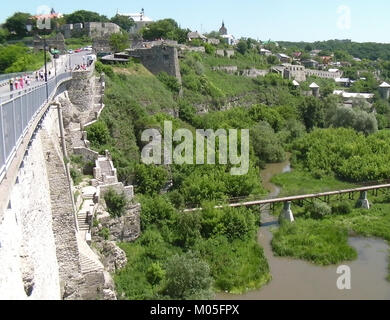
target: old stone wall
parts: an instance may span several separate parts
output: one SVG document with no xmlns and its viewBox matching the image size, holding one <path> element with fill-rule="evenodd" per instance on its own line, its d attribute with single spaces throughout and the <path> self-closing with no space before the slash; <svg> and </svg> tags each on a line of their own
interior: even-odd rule
<svg viewBox="0 0 390 320">
<path fill-rule="evenodd" d="M 95 83 L 96 79 L 93 75 L 94 68 L 90 68 L 90 70 L 86 71 L 76 71 L 72 73 L 73 79 L 67 86 L 68 96 L 72 104 L 76 107 L 79 112 L 83 112 L 87 110 L 93 109 L 95 92 Z"/>
<path fill-rule="evenodd" d="M 55 239 L 57 260 L 58 260 L 61 289 L 61 297 L 64 299 L 81 299 L 79 288 L 84 279 L 81 274 L 80 260 L 76 234 L 76 222 L 73 204 L 73 196 L 71 190 L 71 184 L 69 175 L 63 160 L 63 156 L 59 136 L 58 114 L 56 108 L 51 108 L 46 120 L 47 129 L 41 131 L 43 147 L 43 151 L 45 158 L 46 169 L 49 181 L 49 192 L 51 201 L 52 215 L 52 226 Z"/>
<path fill-rule="evenodd" d="M 52 227 L 57 224 L 53 221 L 49 177 L 46 170 L 46 151 L 42 143 L 42 134 L 38 133 L 33 141 L 20 169 L 18 175 L 18 182 L 11 191 L 11 208 L 6 211 L 0 225 L 0 299 L 61 299 L 59 266 L 57 259 L 56 242 Z M 47 130 L 50 124 L 45 121 L 43 130 Z"/>
<path fill-rule="evenodd" d="M 142 48 L 129 50 L 128 52 L 130 56 L 140 59 L 141 63 L 150 71 L 154 74 L 157 74 L 161 72 L 165 72 L 170 75 L 176 77 L 181 83 L 180 67 L 179 65 L 178 52 L 177 48 L 173 46 L 162 45 L 160 46 L 154 46 L 151 48 Z"/>
</svg>

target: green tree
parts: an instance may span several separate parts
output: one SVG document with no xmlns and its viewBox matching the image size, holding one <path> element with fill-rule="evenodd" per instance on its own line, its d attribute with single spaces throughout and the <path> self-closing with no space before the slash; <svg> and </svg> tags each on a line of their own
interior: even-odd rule
<svg viewBox="0 0 390 320">
<path fill-rule="evenodd" d="M 271 126 L 266 121 L 260 121 L 257 125 L 252 128 L 250 132 L 250 142 L 256 155 L 260 160 L 261 162 L 265 163 L 269 162 L 274 163 L 282 161 L 285 159 L 285 153 L 280 141 L 279 140 Z"/>
<path fill-rule="evenodd" d="M 237 51 L 242 54 L 244 55 L 248 50 L 248 45 L 247 41 L 242 40 L 241 39 L 237 45 Z"/>
<path fill-rule="evenodd" d="M 27 35 L 27 31 L 26 26 L 31 16 L 29 13 L 17 12 L 15 14 L 7 19 L 4 25 L 4 26 L 10 33 L 14 33 L 18 39 L 26 36 Z"/>
<path fill-rule="evenodd" d="M 154 194 L 159 193 L 166 183 L 168 176 L 167 172 L 162 166 L 140 164 L 136 166 L 135 179 L 135 183 L 137 187 L 137 191 L 142 193 L 151 195 Z"/>
<path fill-rule="evenodd" d="M 109 19 L 105 16 L 95 12 L 84 10 L 79 10 L 64 16 L 65 19 L 67 24 L 83 23 L 90 22 L 109 22 Z"/>
<path fill-rule="evenodd" d="M 176 227 L 177 229 L 177 233 L 179 237 L 181 243 L 186 249 L 194 245 L 197 239 L 201 237 L 200 233 L 201 227 L 201 214 L 198 212 L 191 212 L 179 215 Z"/>
<path fill-rule="evenodd" d="M 115 33 L 110 36 L 109 42 L 112 49 L 116 52 L 121 52 L 126 49 L 130 47 L 130 45 L 129 36 L 127 32 L 122 32 L 118 33 Z"/>
<path fill-rule="evenodd" d="M 4 28 L 0 28 L 0 44 L 2 44 L 6 41 L 9 36 L 9 34 L 8 30 Z"/>
<path fill-rule="evenodd" d="M 128 203 L 127 197 L 124 193 L 120 194 L 118 193 L 114 190 L 110 188 L 104 195 L 104 199 L 106 203 L 108 212 L 109 212 L 112 217 L 121 217 L 125 212 L 126 207 Z"/>
<path fill-rule="evenodd" d="M 303 121 L 307 129 L 309 130 L 315 127 L 324 127 L 325 121 L 325 109 L 323 105 L 319 99 L 312 97 L 307 97 L 304 101 L 299 107 Z"/>
<path fill-rule="evenodd" d="M 190 252 L 180 255 L 177 254 L 171 257 L 167 263 L 166 272 L 166 287 L 165 292 L 171 299 L 186 300 L 204 300 L 211 299 L 213 295 L 212 290 L 213 281 L 210 275 L 210 269 L 207 263 L 198 258 Z"/>
<path fill-rule="evenodd" d="M 163 38 L 167 39 L 169 34 L 173 35 L 173 34 L 177 28 L 178 30 L 178 25 L 176 21 L 172 19 L 163 19 L 150 24 L 142 29 L 141 32 L 145 40 L 154 40 L 159 38 Z"/>
<path fill-rule="evenodd" d="M 149 268 L 148 268 L 146 273 L 146 277 L 149 283 L 153 285 L 158 285 L 165 277 L 165 271 L 158 262 L 156 263 L 152 263 Z"/>
<path fill-rule="evenodd" d="M 120 27 L 127 32 L 132 28 L 135 24 L 134 20 L 128 17 L 117 14 L 115 16 L 111 18 L 111 22 L 116 24 Z"/>
<path fill-rule="evenodd" d="M 87 133 L 88 139 L 91 143 L 92 145 L 97 147 L 102 146 L 108 143 L 110 136 L 109 131 L 105 122 L 101 121 L 98 121 L 93 124 L 87 128 Z"/>
</svg>

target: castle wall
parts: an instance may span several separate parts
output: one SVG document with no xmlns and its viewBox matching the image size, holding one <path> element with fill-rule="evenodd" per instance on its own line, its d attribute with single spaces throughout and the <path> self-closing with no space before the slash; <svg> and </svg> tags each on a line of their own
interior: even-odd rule
<svg viewBox="0 0 390 320">
<path fill-rule="evenodd" d="M 13 188 L 11 195 L 11 208 L 6 211 L 0 225 L 0 299 L 60 299 L 60 278 L 57 257 L 55 236 L 53 232 L 53 220 L 49 176 L 46 169 L 45 149 L 43 145 L 41 131 L 36 136 L 24 161 L 24 166 L 19 170 L 18 177 L 19 182 Z M 51 130 L 54 123 L 44 121 L 45 130 Z"/>
<path fill-rule="evenodd" d="M 177 48 L 172 46 L 166 46 L 155 46 L 151 48 L 146 48 L 131 50 L 129 51 L 129 55 L 133 57 L 139 58 L 142 64 L 150 71 L 154 74 L 157 74 L 161 72 L 165 72 L 172 76 L 176 77 L 181 83 L 180 67 L 179 65 L 178 52 Z"/>
</svg>

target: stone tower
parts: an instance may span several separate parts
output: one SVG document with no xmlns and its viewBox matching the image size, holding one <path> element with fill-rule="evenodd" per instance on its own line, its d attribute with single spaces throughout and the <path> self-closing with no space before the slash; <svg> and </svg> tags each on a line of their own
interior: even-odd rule
<svg viewBox="0 0 390 320">
<path fill-rule="evenodd" d="M 319 98 L 320 95 L 319 92 L 320 87 L 314 82 L 308 87 L 311 89 L 312 93 L 313 96 L 317 98 Z"/>
<path fill-rule="evenodd" d="M 388 100 L 390 97 L 390 85 L 388 83 L 384 82 L 379 86 L 379 90 L 382 98 Z"/>
<path fill-rule="evenodd" d="M 222 26 L 219 30 L 220 35 L 227 35 L 227 28 L 225 26 L 224 21 L 222 21 Z"/>
</svg>

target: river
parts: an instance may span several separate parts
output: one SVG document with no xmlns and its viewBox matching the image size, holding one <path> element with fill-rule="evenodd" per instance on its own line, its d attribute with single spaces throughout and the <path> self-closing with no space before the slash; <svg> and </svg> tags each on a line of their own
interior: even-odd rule
<svg viewBox="0 0 390 320">
<path fill-rule="evenodd" d="M 349 244 L 357 250 L 358 258 L 354 261 L 349 261 L 335 265 L 325 267 L 317 266 L 306 261 L 274 256 L 271 247 L 272 233 L 270 229 L 278 226 L 277 219 L 264 210 L 261 215 L 262 225 L 259 230 L 258 235 L 259 244 L 264 248 L 264 252 L 269 264 L 272 276 L 272 280 L 261 289 L 238 295 L 219 293 L 216 298 L 222 300 L 248 300 L 293 299 L 297 300 L 308 299 L 315 300 L 322 299 L 327 300 L 334 299 L 338 300 L 347 299 L 390 299 L 390 283 L 386 281 L 389 249 L 387 243 L 383 240 L 374 238 L 354 237 L 349 238 Z M 280 192 L 280 188 L 270 182 L 273 175 L 291 170 L 289 160 L 283 163 L 275 164 L 268 164 L 261 174 L 263 186 L 270 191 L 270 197 L 276 197 Z M 349 266 L 351 271 L 351 290 L 338 290 L 336 283 L 338 278 L 337 269 L 339 265 Z"/>
</svg>

